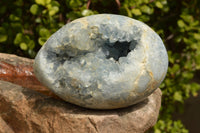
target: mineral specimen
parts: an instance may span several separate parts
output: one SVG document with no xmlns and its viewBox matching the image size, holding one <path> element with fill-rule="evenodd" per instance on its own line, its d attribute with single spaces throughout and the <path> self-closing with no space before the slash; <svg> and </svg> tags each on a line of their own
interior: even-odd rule
<svg viewBox="0 0 200 133">
<path fill-rule="evenodd" d="M 40 50 L 35 59 L 34 70 L 37 77 L 40 81 L 57 95 L 66 101 L 83 107 L 98 109 L 112 109 L 126 107 L 137 103 L 143 100 L 153 92 L 160 84 L 163 80 L 166 74 L 168 66 L 168 58 L 166 50 L 162 41 L 158 35 L 149 27 L 143 23 L 133 19 L 124 16 L 107 14 L 101 14 L 81 18 L 65 25 L 50 37 Z"/>
</svg>

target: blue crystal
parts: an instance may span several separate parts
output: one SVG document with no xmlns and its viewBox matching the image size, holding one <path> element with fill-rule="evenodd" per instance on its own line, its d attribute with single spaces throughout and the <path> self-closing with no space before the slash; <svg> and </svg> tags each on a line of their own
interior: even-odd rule
<svg viewBox="0 0 200 133">
<path fill-rule="evenodd" d="M 34 69 L 36 75 L 39 80 L 61 98 L 68 102 L 84 107 L 96 109 L 112 109 L 126 107 L 138 103 L 146 98 L 157 88 L 163 80 L 166 74 L 168 66 L 168 58 L 166 50 L 160 37 L 149 27 L 145 24 L 141 22 L 125 16 L 106 14 L 101 14 L 81 18 L 65 25 L 50 37 L 40 50 L 35 58 Z"/>
</svg>

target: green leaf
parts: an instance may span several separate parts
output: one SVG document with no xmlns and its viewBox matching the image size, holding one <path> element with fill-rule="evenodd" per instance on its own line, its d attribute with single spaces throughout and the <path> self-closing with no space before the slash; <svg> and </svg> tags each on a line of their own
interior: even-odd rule
<svg viewBox="0 0 200 133">
<path fill-rule="evenodd" d="M 23 42 L 21 43 L 20 44 L 20 48 L 25 51 L 26 50 L 28 49 L 27 44 Z"/>
<path fill-rule="evenodd" d="M 161 2 L 158 1 L 154 4 L 156 4 L 156 7 L 161 8 L 159 9 L 163 8 L 163 6 Z"/>
<path fill-rule="evenodd" d="M 192 23 L 194 19 L 193 16 L 187 14 L 183 14 L 182 16 L 181 14 L 181 17 L 184 21 L 188 23 Z"/>
<path fill-rule="evenodd" d="M 185 24 L 183 20 L 178 20 L 177 23 L 180 28 L 186 27 L 185 26 Z"/>
<path fill-rule="evenodd" d="M 93 15 L 94 14 L 91 10 L 87 9 L 85 9 L 82 11 L 82 15 L 85 16 Z"/>
<path fill-rule="evenodd" d="M 182 73 L 182 78 L 186 79 L 184 80 L 192 79 L 194 75 L 192 72 L 182 72 L 181 75 Z M 191 63 L 190 62 L 190 64 L 191 64 Z"/>
<path fill-rule="evenodd" d="M 13 21 L 19 21 L 21 19 L 13 14 L 12 13 L 9 17 L 10 20 Z"/>
<path fill-rule="evenodd" d="M 198 34 L 199 33 L 194 33 L 193 35 L 195 39 L 199 40 L 200 42 L 200 33 Z"/>
<path fill-rule="evenodd" d="M 36 52 L 30 49 L 29 48 L 28 53 L 31 57 L 32 58 L 34 58 L 36 56 Z"/>
<path fill-rule="evenodd" d="M 49 11 L 46 9 L 42 11 L 42 14 L 45 14 Z"/>
<path fill-rule="evenodd" d="M 143 4 L 144 3 L 148 4 L 149 2 L 149 0 L 143 0 Z"/>
<path fill-rule="evenodd" d="M 149 15 L 141 15 L 139 19 L 140 21 L 144 22 L 148 22 L 150 19 Z"/>
<path fill-rule="evenodd" d="M 41 36 L 38 40 L 39 44 L 42 45 L 46 42 L 47 39 L 42 37 Z"/>
<path fill-rule="evenodd" d="M 76 8 L 82 5 L 82 2 L 79 0 L 70 0 L 69 4 L 71 8 Z"/>
<path fill-rule="evenodd" d="M 7 40 L 8 36 L 6 33 L 6 30 L 2 27 L 0 27 L 0 42 L 5 42 Z"/>
<path fill-rule="evenodd" d="M 37 4 L 45 6 L 46 5 L 50 3 L 52 1 L 50 0 L 35 0 L 35 1 Z"/>
<path fill-rule="evenodd" d="M 126 11 L 128 16 L 131 17 L 132 17 L 132 14 L 130 9 L 125 5 L 124 8 Z"/>
<path fill-rule="evenodd" d="M 81 12 L 72 12 L 74 11 L 68 13 L 67 12 L 66 17 L 72 20 L 76 19 L 82 16 L 80 15 L 82 14 L 78 14 Z"/>
<path fill-rule="evenodd" d="M 17 34 L 14 40 L 14 44 L 18 44 L 22 42 L 23 40 L 23 34 L 21 33 L 17 33 Z"/>
<path fill-rule="evenodd" d="M 36 15 L 39 11 L 39 6 L 37 4 L 33 4 L 30 9 L 30 12 L 34 15 Z"/>
<path fill-rule="evenodd" d="M 186 44 L 190 44 L 190 45 L 194 43 L 193 40 L 192 40 L 188 38 L 184 37 L 183 40 Z"/>
<path fill-rule="evenodd" d="M 5 42 L 7 40 L 8 36 L 6 35 L 4 35 L 0 34 L 0 42 Z"/>
<path fill-rule="evenodd" d="M 144 5 L 141 7 L 141 11 L 145 13 L 150 15 L 151 14 L 153 13 L 153 9 L 152 9 L 148 6 L 146 5 Z"/>
<path fill-rule="evenodd" d="M 31 38 L 27 35 L 26 34 L 23 38 L 23 43 L 24 41 L 27 45 L 29 43 L 30 39 Z"/>
<path fill-rule="evenodd" d="M 55 6 L 59 7 L 61 5 L 56 1 L 51 1 L 51 3 L 49 3 L 53 6 Z"/>
<path fill-rule="evenodd" d="M 161 89 L 165 87 L 165 83 L 164 82 L 160 84 L 162 85 L 159 86 L 160 89 L 161 87 Z"/>
<path fill-rule="evenodd" d="M 176 62 L 175 61 L 175 59 L 172 55 L 172 51 L 168 51 L 169 62 L 172 63 Z"/>
<path fill-rule="evenodd" d="M 167 12 L 171 9 L 169 7 L 165 6 L 161 9 L 165 12 Z"/>
<path fill-rule="evenodd" d="M 197 96 L 198 94 L 198 92 L 196 92 L 200 90 L 200 84 L 196 83 L 191 83 L 191 88 L 192 94 L 193 96 Z"/>
<path fill-rule="evenodd" d="M 171 67 L 171 72 L 174 73 L 175 73 L 180 70 L 180 68 L 179 64 L 174 64 L 172 68 Z"/>
<path fill-rule="evenodd" d="M 49 15 L 52 16 L 56 14 L 59 10 L 59 7 L 55 6 L 54 6 L 50 8 L 49 11 Z"/>
<path fill-rule="evenodd" d="M 175 40 L 176 43 L 180 43 L 182 40 L 183 39 L 181 35 L 180 36 L 176 36 L 174 40 Z"/>
<path fill-rule="evenodd" d="M 33 48 L 34 50 L 35 44 L 33 40 L 32 40 L 30 40 L 28 44 L 28 48 L 32 50 Z"/>
<path fill-rule="evenodd" d="M 195 21 L 191 23 L 190 22 L 190 26 L 197 28 L 196 27 L 194 27 L 199 25 L 199 21 L 197 20 Z M 198 27 L 197 29 L 199 29 Z"/>
<path fill-rule="evenodd" d="M 177 91 L 175 92 L 173 97 L 175 101 L 183 102 L 181 101 L 183 101 L 182 94 L 181 92 Z"/>
<path fill-rule="evenodd" d="M 138 9 L 133 8 L 131 11 L 134 15 L 138 16 L 142 14 L 140 10 Z"/>
<path fill-rule="evenodd" d="M 159 129 L 155 129 L 154 133 L 162 133 Z"/>
<path fill-rule="evenodd" d="M 49 30 L 45 29 L 46 28 L 42 28 L 39 30 L 39 35 L 42 37 L 47 38 L 51 35 L 50 34 Z"/>
<path fill-rule="evenodd" d="M 41 21 L 42 23 L 41 18 L 36 18 L 35 21 L 37 23 L 41 23 Z"/>
</svg>

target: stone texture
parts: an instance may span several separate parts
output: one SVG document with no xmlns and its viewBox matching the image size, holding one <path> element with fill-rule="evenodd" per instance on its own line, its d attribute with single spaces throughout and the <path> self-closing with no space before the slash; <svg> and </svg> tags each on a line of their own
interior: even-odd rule
<svg viewBox="0 0 200 133">
<path fill-rule="evenodd" d="M 159 112 L 161 101 L 161 92 L 159 88 L 143 102 L 130 107 L 121 109 L 113 110 L 92 110 L 79 107 L 63 101 L 64 100 L 59 99 L 54 95 L 46 88 L 40 84 L 37 80 L 34 75 L 32 66 L 33 64 L 33 60 L 20 57 L 13 55 L 0 53 L 0 133 L 25 133 L 29 132 L 38 133 L 62 133 L 60 132 L 69 133 L 125 133 L 141 133 L 147 130 L 153 126 L 156 122 Z M 16 83 L 14 84 L 8 82 L 10 82 Z M 15 85 L 17 84 L 22 86 Z"/>
<path fill-rule="evenodd" d="M 4 81 L 0 81 L 0 133 L 53 133 L 142 133 L 152 127 L 156 122 L 159 112 L 161 101 L 161 93 L 160 89 L 156 89 L 146 100 L 138 104 L 125 108 L 113 110 L 94 110 L 82 108 L 78 106 L 47 96 L 33 90 L 26 88 Z"/>
<path fill-rule="evenodd" d="M 29 88 L 49 96 L 51 96 L 55 98 L 59 98 L 57 96 L 44 86 L 38 81 L 34 74 L 33 69 L 33 64 L 34 60 L 17 56 L 16 55 L 0 53 L 0 80 L 2 80 L 14 83 L 15 84 L 17 84 L 23 87 Z"/>
<path fill-rule="evenodd" d="M 160 84 L 163 80 L 166 74 L 168 66 L 168 58 L 166 49 L 160 37 L 147 25 L 141 22 L 125 16 L 109 14 L 101 14 L 81 18 L 71 22 L 64 26 L 51 36 L 39 51 L 35 59 L 34 67 L 34 71 L 39 81 L 49 88 L 57 95 L 64 100 L 71 103 L 84 107 L 96 109 L 115 109 L 129 106 L 140 102 L 150 95 Z"/>
</svg>

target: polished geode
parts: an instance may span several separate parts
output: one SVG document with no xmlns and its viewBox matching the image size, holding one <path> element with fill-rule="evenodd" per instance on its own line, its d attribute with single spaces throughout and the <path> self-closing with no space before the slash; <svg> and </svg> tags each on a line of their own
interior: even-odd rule
<svg viewBox="0 0 200 133">
<path fill-rule="evenodd" d="M 163 80 L 166 74 L 168 66 L 168 58 L 166 50 L 162 41 L 158 35 L 148 26 L 141 22 L 125 16 L 106 14 L 99 15 L 94 15 L 78 19 L 69 23 L 64 26 L 51 36 L 39 51 L 35 59 L 34 70 L 36 75 L 39 80 L 61 98 L 68 102 L 84 107 L 96 109 L 112 109 L 126 107 L 137 103 L 143 100 L 153 92 L 160 84 Z"/>
</svg>

